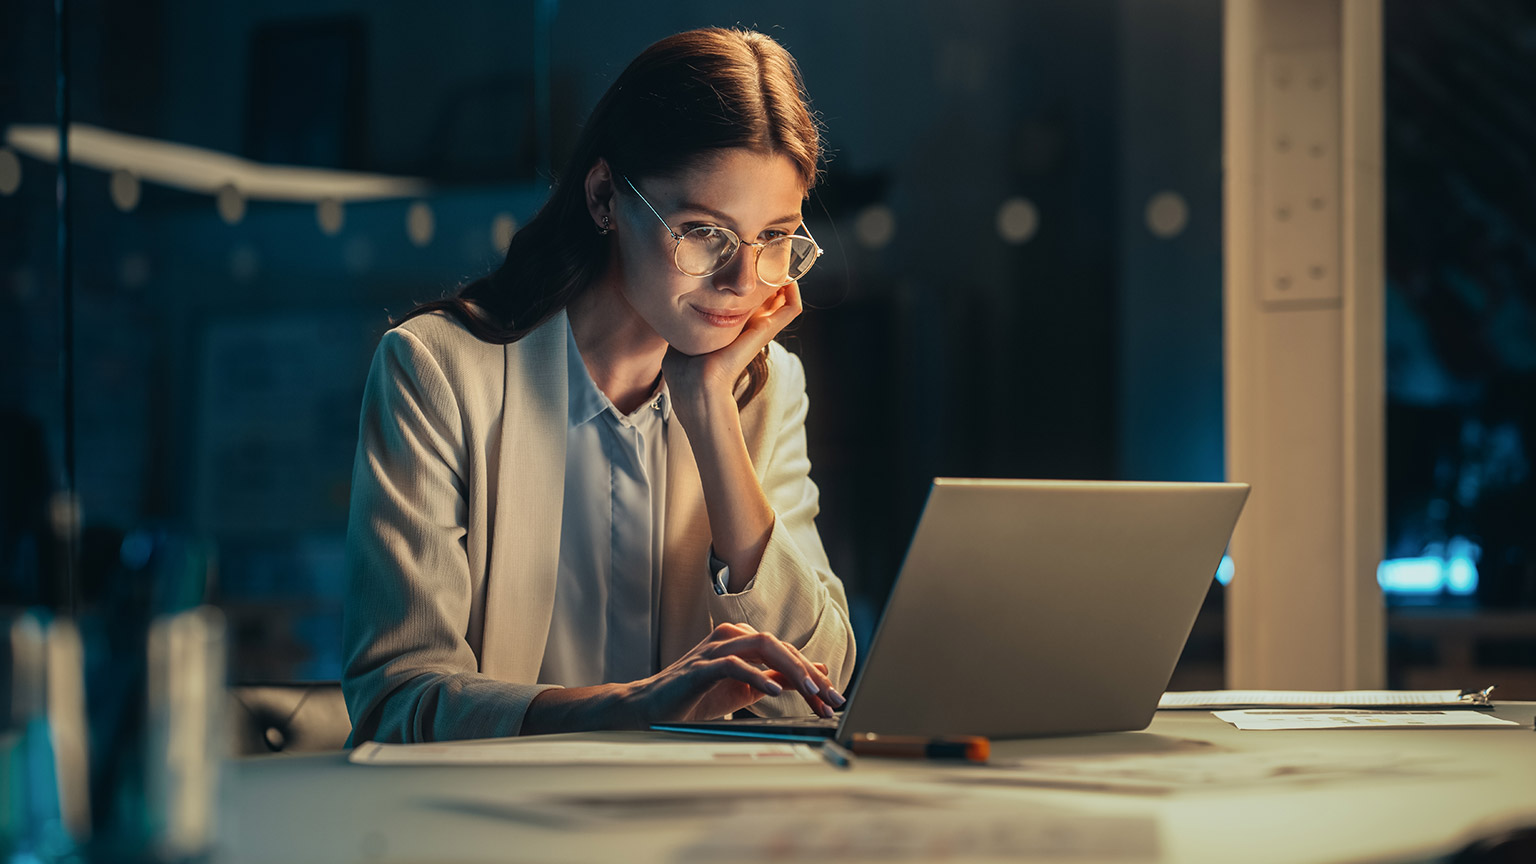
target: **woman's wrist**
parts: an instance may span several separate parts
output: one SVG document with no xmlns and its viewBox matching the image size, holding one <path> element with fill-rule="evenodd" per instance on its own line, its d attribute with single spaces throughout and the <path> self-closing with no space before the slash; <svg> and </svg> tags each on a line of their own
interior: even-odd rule
<svg viewBox="0 0 1536 864">
<path fill-rule="evenodd" d="M 671 392 L 673 410 L 683 424 L 691 437 L 702 437 L 722 420 L 729 421 L 724 425 L 733 428 L 739 425 L 738 410 L 733 394 L 728 387 L 718 386 L 685 393 Z"/>
<path fill-rule="evenodd" d="M 573 688 L 553 688 L 537 694 L 526 709 L 520 734 L 526 735 L 619 729 L 643 728 L 645 724 L 638 704 L 636 683 L 615 683 Z"/>
</svg>

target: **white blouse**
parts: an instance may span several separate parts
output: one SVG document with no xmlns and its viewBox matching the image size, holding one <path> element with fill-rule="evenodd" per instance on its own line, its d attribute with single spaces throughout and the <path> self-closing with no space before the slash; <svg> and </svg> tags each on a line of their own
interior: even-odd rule
<svg viewBox="0 0 1536 864">
<path fill-rule="evenodd" d="M 664 531 L 667 447 L 670 406 L 664 384 L 637 410 L 624 417 L 592 379 L 567 324 L 568 410 L 564 490 L 558 572 L 553 613 L 538 682 L 570 687 L 638 680 L 655 672 L 657 623 Z"/>
</svg>

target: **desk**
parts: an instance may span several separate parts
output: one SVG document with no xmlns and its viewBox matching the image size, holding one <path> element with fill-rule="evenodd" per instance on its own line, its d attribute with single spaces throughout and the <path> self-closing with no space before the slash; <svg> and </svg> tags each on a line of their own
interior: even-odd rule
<svg viewBox="0 0 1536 864">
<path fill-rule="evenodd" d="M 1254 753 L 1303 750 L 1348 756 L 1402 754 L 1425 760 L 1423 773 L 1390 779 L 1356 778 L 1310 785 L 1256 785 L 1229 791 L 1148 796 L 1032 788 L 987 788 L 982 795 L 1026 820 L 1057 812 L 1142 820 L 1151 826 L 1152 854 L 1129 859 L 1193 864 L 1208 862 L 1428 862 L 1449 854 L 1475 838 L 1522 825 L 1536 825 L 1536 703 L 1504 703 L 1496 715 L 1523 723 L 1523 728 L 1447 730 L 1332 730 L 1241 732 L 1203 712 L 1161 712 L 1145 732 L 994 742 L 994 759 L 1178 751 L 1204 746 Z M 350 765 L 342 753 L 318 755 L 256 757 L 229 765 L 224 801 L 224 860 L 235 862 L 446 861 L 669 861 L 720 827 L 722 817 L 672 817 L 582 826 L 529 819 L 518 802 L 540 795 L 633 792 L 653 797 L 700 790 L 719 796 L 748 787 L 789 790 L 822 784 L 874 791 L 953 781 L 956 772 L 987 770 L 913 761 L 861 759 L 851 772 L 823 766 L 665 768 L 650 766 L 596 767 L 394 767 Z M 841 818 L 844 812 L 833 805 L 803 810 L 792 821 Z M 577 737 L 605 740 L 668 737 L 650 733 L 603 733 Z M 947 785 L 960 797 L 973 787 Z"/>
</svg>

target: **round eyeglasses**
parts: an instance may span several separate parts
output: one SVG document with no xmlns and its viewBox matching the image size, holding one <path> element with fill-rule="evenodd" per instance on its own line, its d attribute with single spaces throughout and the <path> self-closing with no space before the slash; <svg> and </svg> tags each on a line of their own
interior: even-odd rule
<svg viewBox="0 0 1536 864">
<path fill-rule="evenodd" d="M 688 276 L 705 277 L 712 275 L 729 264 L 743 245 L 753 247 L 757 254 L 757 276 L 770 286 L 781 287 L 802 278 L 824 252 L 812 237 L 790 234 L 762 242 L 744 242 L 733 230 L 718 226 L 699 226 L 679 234 L 673 230 L 628 177 L 624 176 L 624 181 L 656 216 L 675 242 L 674 263 L 678 270 Z"/>
</svg>

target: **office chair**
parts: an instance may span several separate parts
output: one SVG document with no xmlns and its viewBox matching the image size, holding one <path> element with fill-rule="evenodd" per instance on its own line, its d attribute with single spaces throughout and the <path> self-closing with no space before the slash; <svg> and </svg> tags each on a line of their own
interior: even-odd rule
<svg viewBox="0 0 1536 864">
<path fill-rule="evenodd" d="M 230 687 L 232 748 L 235 755 L 256 755 L 283 752 L 308 752 L 343 749 L 352 729 L 339 682 L 330 681 L 239 685 Z"/>
<path fill-rule="evenodd" d="M 1449 859 L 1448 864 L 1527 864 L 1536 860 L 1536 825 L 1512 830 L 1474 842 Z"/>
</svg>

